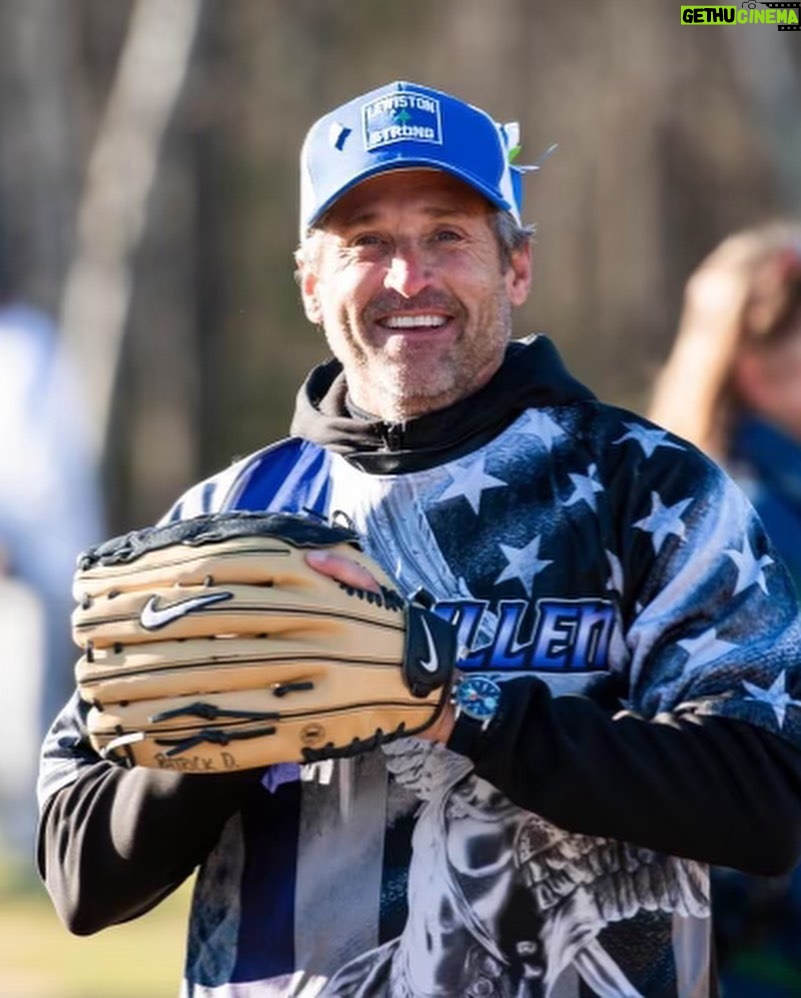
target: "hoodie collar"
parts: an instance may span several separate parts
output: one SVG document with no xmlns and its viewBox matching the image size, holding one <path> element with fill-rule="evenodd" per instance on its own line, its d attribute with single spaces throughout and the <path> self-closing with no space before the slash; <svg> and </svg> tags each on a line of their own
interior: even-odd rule
<svg viewBox="0 0 801 998">
<path fill-rule="evenodd" d="M 341 454 L 362 470 L 375 473 L 398 473 L 422 470 L 470 452 L 490 440 L 529 407 L 559 405 L 596 397 L 567 372 L 555 347 L 546 336 L 536 335 L 525 340 L 509 342 L 503 363 L 491 380 L 478 391 L 448 407 L 401 422 L 390 423 L 374 418 L 361 419 L 350 415 L 347 403 L 347 386 L 341 364 L 334 359 L 322 364 L 312 371 L 298 393 L 291 430 L 293 434 Z"/>
</svg>

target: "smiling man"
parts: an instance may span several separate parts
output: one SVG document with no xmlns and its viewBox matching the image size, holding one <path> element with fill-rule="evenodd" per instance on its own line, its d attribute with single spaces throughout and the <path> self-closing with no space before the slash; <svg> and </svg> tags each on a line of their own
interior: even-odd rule
<svg viewBox="0 0 801 998">
<path fill-rule="evenodd" d="M 165 523 L 235 510 L 288 512 L 350 527 L 407 600 L 421 593 L 460 650 L 448 705 L 423 733 L 302 767 L 293 759 L 225 775 L 191 775 L 117 763 L 96 753 L 87 734 L 87 705 L 76 698 L 61 714 L 43 748 L 39 866 L 61 917 L 74 932 L 92 932 L 149 910 L 197 869 L 183 989 L 186 996 L 497 996 L 701 996 L 716 989 L 709 916 L 708 863 L 769 874 L 793 867 L 801 844 L 801 632 L 793 585 L 745 496 L 691 445 L 629 412 L 604 404 L 566 372 L 549 338 L 512 339 L 512 314 L 531 291 L 531 233 L 521 220 L 523 170 L 513 165 L 519 132 L 449 94 L 399 81 L 356 98 L 319 119 L 306 138 L 301 158 L 301 238 L 295 262 L 305 313 L 324 332 L 333 357 L 313 370 L 299 392 L 291 435 L 191 488 L 165 516 Z M 363 595 L 376 585 L 370 574 L 340 554 L 309 554 L 314 567 Z"/>
<path fill-rule="evenodd" d="M 347 192 L 328 212 L 324 229 L 318 229 L 298 256 L 302 293 L 307 316 L 324 328 L 331 350 L 347 367 L 350 396 L 354 404 L 387 420 L 403 420 L 434 409 L 441 409 L 483 387 L 500 366 L 511 329 L 511 306 L 522 304 L 528 295 L 531 273 L 530 248 L 527 240 L 502 262 L 494 212 L 489 202 L 464 182 L 442 171 L 411 169 L 370 178 Z"/>
</svg>

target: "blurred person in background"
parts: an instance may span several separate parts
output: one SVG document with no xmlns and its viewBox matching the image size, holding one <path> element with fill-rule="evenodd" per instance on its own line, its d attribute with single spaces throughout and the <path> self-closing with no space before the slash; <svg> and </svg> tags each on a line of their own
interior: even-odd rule
<svg viewBox="0 0 801 998">
<path fill-rule="evenodd" d="M 775 223 L 730 235 L 703 261 L 688 280 L 678 333 L 669 357 L 655 385 L 649 418 L 691 441 L 724 466 L 748 494 L 796 581 L 801 587 L 801 223 Z"/>
<path fill-rule="evenodd" d="M 101 535 L 103 520 L 99 485 L 83 434 L 76 380 L 64 354 L 55 325 L 47 313 L 20 298 L 7 247 L 0 245 L 0 701 L 5 711 L 0 733 L 0 860 L 14 883 L 25 879 L 34 855 L 36 810 L 34 789 L 40 743 L 53 716 L 69 697 L 73 684 L 74 653 L 69 630 L 70 590 L 77 549 Z"/>
<path fill-rule="evenodd" d="M 676 341 L 654 388 L 649 414 L 654 421 L 696 444 L 728 470 L 752 501 L 774 543 L 790 569 L 797 587 L 801 587 L 801 222 L 774 222 L 728 236 L 698 267 L 688 280 Z M 750 878 L 730 870 L 713 872 L 713 900 L 718 954 L 726 996 L 801 994 L 801 869 L 783 878 Z"/>
</svg>

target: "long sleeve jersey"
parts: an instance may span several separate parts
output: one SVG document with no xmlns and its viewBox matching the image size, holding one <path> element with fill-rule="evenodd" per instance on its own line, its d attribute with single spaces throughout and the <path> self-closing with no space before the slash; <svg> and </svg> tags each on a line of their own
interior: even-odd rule
<svg viewBox="0 0 801 998">
<path fill-rule="evenodd" d="M 492 676 L 502 688 L 499 712 L 487 730 L 460 716 L 447 747 L 408 737 L 350 760 L 282 766 L 230 776 L 122 769 L 97 758 L 85 737 L 84 708 L 77 699 L 57 719 L 43 753 L 40 863 L 57 907 L 74 931 L 89 932 L 148 910 L 199 865 L 189 929 L 184 990 L 186 996 L 569 996 L 701 995 L 713 989 L 707 863 L 769 873 L 793 866 L 801 839 L 801 630 L 793 584 L 743 493 L 694 447 L 629 412 L 602 403 L 566 373 L 551 343 L 543 336 L 510 344 L 504 365 L 484 389 L 449 409 L 398 425 L 353 416 L 344 379 L 334 361 L 315 370 L 300 393 L 292 435 L 190 489 L 166 518 L 233 509 L 292 511 L 350 525 L 407 596 L 424 587 L 458 632 L 462 670 Z"/>
</svg>

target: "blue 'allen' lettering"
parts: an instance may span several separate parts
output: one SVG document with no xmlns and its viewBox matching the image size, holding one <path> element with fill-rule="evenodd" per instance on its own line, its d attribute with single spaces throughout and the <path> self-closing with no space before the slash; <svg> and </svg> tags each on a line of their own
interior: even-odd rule
<svg viewBox="0 0 801 998">
<path fill-rule="evenodd" d="M 436 604 L 436 612 L 456 626 L 458 647 L 470 649 L 469 654 L 460 661 L 460 668 L 465 671 L 505 671 L 578 672 L 603 670 L 609 668 L 609 648 L 616 615 L 611 601 L 597 599 L 564 600 L 544 598 L 537 601 L 533 614 L 529 600 L 500 600 L 492 616 L 487 601 L 449 601 Z M 493 630 L 488 642 L 486 632 L 489 626 Z"/>
<path fill-rule="evenodd" d="M 607 668 L 608 664 L 608 649 L 614 622 L 613 608 L 607 603 L 592 600 L 586 601 L 567 602 L 555 600 L 542 600 L 538 602 L 539 623 L 535 646 L 535 655 L 530 667 L 536 670 L 545 670 L 549 669 L 583 671 Z"/>
</svg>

